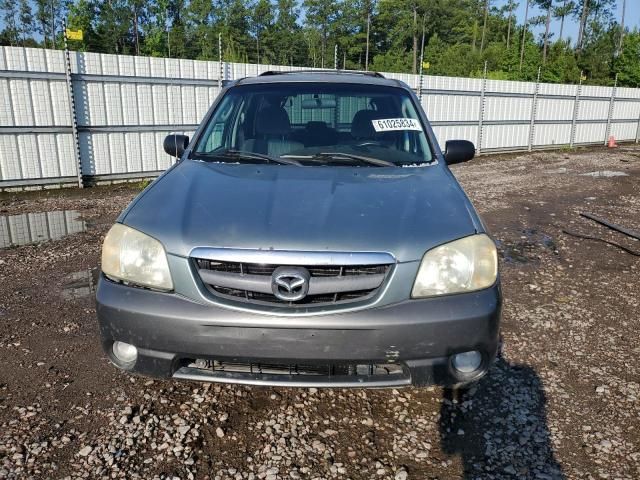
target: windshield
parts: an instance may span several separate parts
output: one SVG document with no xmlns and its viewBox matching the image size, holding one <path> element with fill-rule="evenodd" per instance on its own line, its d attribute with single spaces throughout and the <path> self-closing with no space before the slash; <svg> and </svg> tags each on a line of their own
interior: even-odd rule
<svg viewBox="0 0 640 480">
<path fill-rule="evenodd" d="M 358 84 L 306 83 L 284 83 L 240 86 L 232 88 L 227 92 L 210 119 L 192 154 L 192 158 L 220 161 L 262 163 L 270 161 L 298 165 L 375 166 L 411 165 L 432 161 L 432 154 L 422 123 L 410 94 L 402 88 Z"/>
</svg>

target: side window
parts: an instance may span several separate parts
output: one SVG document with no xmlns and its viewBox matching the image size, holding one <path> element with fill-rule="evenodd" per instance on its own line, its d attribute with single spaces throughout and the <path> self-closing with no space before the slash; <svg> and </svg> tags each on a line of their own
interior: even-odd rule
<svg viewBox="0 0 640 480">
<path fill-rule="evenodd" d="M 240 100 L 238 96 L 227 94 L 211 118 L 204 134 L 203 139 L 196 149 L 199 152 L 210 152 L 220 147 L 231 145 L 231 133 L 235 130 L 230 121 L 232 114 L 236 108 Z"/>
<path fill-rule="evenodd" d="M 427 142 L 426 137 L 423 133 L 412 131 L 404 131 L 403 150 L 416 155 L 424 156 L 426 160 L 431 160 L 431 150 Z M 402 117 L 409 118 L 420 119 L 419 115 L 409 98 L 404 98 L 401 107 Z"/>
<path fill-rule="evenodd" d="M 205 147 L 205 151 L 211 151 L 216 149 L 223 145 L 224 122 L 218 122 L 214 124 L 213 129 L 206 142 Z"/>
</svg>

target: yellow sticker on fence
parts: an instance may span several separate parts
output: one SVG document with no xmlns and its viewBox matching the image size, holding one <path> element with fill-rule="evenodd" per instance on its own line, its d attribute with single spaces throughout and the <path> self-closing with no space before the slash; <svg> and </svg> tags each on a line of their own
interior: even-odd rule
<svg viewBox="0 0 640 480">
<path fill-rule="evenodd" d="M 81 29 L 77 30 L 74 30 L 66 29 L 66 35 L 69 40 L 75 40 L 82 41 L 83 39 L 83 32 Z"/>
</svg>

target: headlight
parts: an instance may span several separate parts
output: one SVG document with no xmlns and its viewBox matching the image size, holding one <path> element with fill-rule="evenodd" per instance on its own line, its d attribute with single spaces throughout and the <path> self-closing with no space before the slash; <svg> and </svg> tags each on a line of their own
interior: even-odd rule
<svg viewBox="0 0 640 480">
<path fill-rule="evenodd" d="M 417 298 L 479 290 L 490 287 L 497 279 L 497 252 L 494 242 L 484 233 L 463 238 L 437 247 L 427 252 L 423 257 L 412 291 L 412 297 Z"/>
<path fill-rule="evenodd" d="M 165 252 L 163 245 L 155 239 L 141 232 L 121 224 L 115 224 L 109 231 L 105 238 L 102 251 L 102 270 L 107 277 L 138 285 L 163 290 L 172 290 L 173 286 Z"/>
</svg>

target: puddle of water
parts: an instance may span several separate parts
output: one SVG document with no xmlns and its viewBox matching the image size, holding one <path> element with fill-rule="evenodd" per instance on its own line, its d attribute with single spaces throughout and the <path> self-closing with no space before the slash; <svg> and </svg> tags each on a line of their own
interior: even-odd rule
<svg viewBox="0 0 640 480">
<path fill-rule="evenodd" d="M 529 259 L 524 253 L 524 249 L 515 246 L 501 240 L 496 240 L 497 249 L 500 256 L 507 263 L 529 263 Z"/>
<path fill-rule="evenodd" d="M 602 171 L 597 171 L 580 174 L 581 176 L 600 177 L 606 177 L 608 178 L 613 177 L 628 176 L 628 174 L 624 172 L 620 171 L 616 171 L 604 170 Z"/>
<path fill-rule="evenodd" d="M 66 300 L 74 300 L 92 296 L 95 292 L 95 286 L 97 282 L 99 271 L 96 267 L 94 269 L 78 271 L 67 276 L 67 281 L 63 284 L 62 293 L 62 297 Z"/>
<path fill-rule="evenodd" d="M 557 247 L 552 237 L 535 229 L 524 229 L 518 241 L 507 241 L 497 240 L 496 242 L 499 254 L 506 263 L 524 264 L 531 263 L 537 260 L 537 252 L 540 250 L 548 250 L 557 255 Z"/>
<path fill-rule="evenodd" d="M 0 216 L 0 249 L 23 245 L 29 245 L 62 238 L 69 235 L 85 231 L 87 227 L 86 222 L 79 219 L 80 213 L 74 210 L 56 211 L 24 214 L 9 216 Z"/>
</svg>

